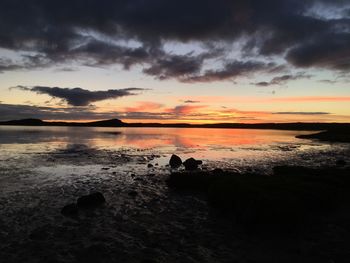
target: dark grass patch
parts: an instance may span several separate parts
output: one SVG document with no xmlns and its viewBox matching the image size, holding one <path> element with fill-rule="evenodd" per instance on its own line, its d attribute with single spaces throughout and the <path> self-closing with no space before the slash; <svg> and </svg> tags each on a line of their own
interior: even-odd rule
<svg viewBox="0 0 350 263">
<path fill-rule="evenodd" d="M 349 201 L 350 179 L 350 169 L 338 169 L 334 168 L 316 169 L 310 169 L 302 167 L 293 167 L 283 166 L 274 168 L 274 174 L 270 176 L 254 174 L 241 174 L 225 172 L 217 173 L 204 172 L 182 173 L 175 173 L 171 174 L 168 181 L 168 185 L 176 190 L 198 192 L 205 193 L 208 199 L 208 204 L 220 214 L 233 219 L 236 222 L 249 226 L 260 226 L 276 228 L 292 229 L 298 226 L 310 223 L 320 216 L 326 214 L 335 209 L 342 204 Z"/>
<path fill-rule="evenodd" d="M 348 128 L 339 129 L 341 128 L 337 129 L 332 129 L 313 134 L 304 135 L 300 135 L 296 136 L 296 138 L 305 139 L 317 139 L 321 141 L 339 142 L 346 143 L 350 143 L 350 129 Z"/>
</svg>

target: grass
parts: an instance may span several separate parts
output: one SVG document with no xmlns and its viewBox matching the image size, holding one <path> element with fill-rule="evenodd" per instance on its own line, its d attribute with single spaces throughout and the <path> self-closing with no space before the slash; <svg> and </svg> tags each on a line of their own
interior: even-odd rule
<svg viewBox="0 0 350 263">
<path fill-rule="evenodd" d="M 340 205 L 349 201 L 350 179 L 350 169 L 327 168 L 323 169 L 310 169 L 302 167 L 296 167 L 282 166 L 274 168 L 274 174 L 270 176 L 255 174 L 241 174 L 225 172 L 217 173 L 203 172 L 181 173 L 174 173 L 170 175 L 168 182 L 170 187 L 179 191 L 185 191 L 205 193 L 208 199 L 208 204 L 221 214 L 233 219 L 237 222 L 250 226 L 254 225 L 271 226 L 275 228 L 291 228 L 310 222 L 319 216 L 326 214 L 335 209 Z"/>
</svg>

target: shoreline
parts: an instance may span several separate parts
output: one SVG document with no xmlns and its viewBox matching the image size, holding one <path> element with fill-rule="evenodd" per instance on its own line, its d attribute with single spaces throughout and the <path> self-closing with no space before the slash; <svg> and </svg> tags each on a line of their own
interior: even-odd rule
<svg viewBox="0 0 350 263">
<path fill-rule="evenodd" d="M 160 123 L 126 123 L 118 119 L 105 120 L 92 122 L 65 122 L 43 121 L 39 119 L 25 119 L 21 120 L 0 121 L 0 126 L 28 126 L 51 127 L 103 127 L 126 128 L 130 127 L 135 128 L 208 128 L 231 129 L 260 129 L 283 130 L 306 131 L 317 131 L 328 130 L 345 132 L 346 131 L 350 131 L 350 123 L 300 123 L 296 122 L 284 123 L 259 123 L 255 124 L 247 123 L 223 123 L 201 124 L 175 123 L 164 124 Z"/>
</svg>

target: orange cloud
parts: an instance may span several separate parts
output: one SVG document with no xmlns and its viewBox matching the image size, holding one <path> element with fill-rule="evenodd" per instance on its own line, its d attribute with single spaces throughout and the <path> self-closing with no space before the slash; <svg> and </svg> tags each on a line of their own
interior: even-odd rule
<svg viewBox="0 0 350 263">
<path fill-rule="evenodd" d="M 200 109 L 206 108 L 208 106 L 200 105 L 180 105 L 173 108 L 168 109 L 164 110 L 169 113 L 172 113 L 176 115 L 185 115 L 190 114 L 196 112 Z"/>
<path fill-rule="evenodd" d="M 133 107 L 126 107 L 121 110 L 124 112 L 152 112 L 157 111 L 162 108 L 164 107 L 164 105 L 159 103 L 149 102 L 144 101 L 142 102 L 138 102 L 138 105 Z"/>
</svg>

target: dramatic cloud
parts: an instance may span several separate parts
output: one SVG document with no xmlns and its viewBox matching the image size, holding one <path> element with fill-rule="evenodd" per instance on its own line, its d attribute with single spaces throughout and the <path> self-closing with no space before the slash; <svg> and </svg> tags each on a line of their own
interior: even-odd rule
<svg viewBox="0 0 350 263">
<path fill-rule="evenodd" d="M 109 99 L 115 99 L 121 97 L 127 96 L 136 95 L 135 91 L 136 92 L 144 90 L 139 88 L 112 89 L 105 91 L 91 91 L 77 87 L 78 88 L 64 88 L 56 87 L 36 86 L 32 87 L 22 86 L 16 86 L 15 89 L 19 89 L 27 91 L 31 91 L 40 94 L 45 94 L 50 96 L 54 98 L 58 98 L 66 101 L 69 105 L 76 106 L 86 106 L 93 102 Z"/>
<path fill-rule="evenodd" d="M 345 0 L 254 0 L 248 1 L 230 0 L 171 0 L 167 1 L 155 0 L 142 1 L 136 0 L 123 1 L 119 0 L 91 0 L 87 2 L 82 0 L 60 1 L 38 0 L 34 1 L 2 0 L 0 4 L 0 48 L 16 52 L 18 59 L 13 60 L 9 57 L 0 59 L 0 72 L 14 70 L 40 68 L 54 65 L 65 66 L 72 63 L 97 67 L 120 65 L 126 70 L 136 65 L 141 66 L 144 73 L 161 80 L 173 78 L 185 82 L 193 82 L 230 80 L 254 71 L 255 67 L 246 70 L 244 64 L 250 65 L 254 59 L 266 64 L 274 60 L 286 64 L 290 67 L 313 68 L 322 68 L 338 72 L 348 71 L 350 67 L 350 30 L 349 1 Z M 186 55 L 175 48 L 170 50 L 166 48 L 166 43 L 194 44 Z M 226 61 L 227 57 L 240 62 L 239 66 Z"/>
<path fill-rule="evenodd" d="M 285 75 L 274 77 L 271 81 L 267 82 L 262 82 L 254 83 L 254 85 L 259 86 L 263 86 L 263 87 L 267 86 L 276 85 L 283 85 L 289 81 L 293 80 L 304 79 L 308 79 L 312 77 L 313 76 L 309 75 L 303 73 L 299 73 L 295 75 Z"/>
</svg>

